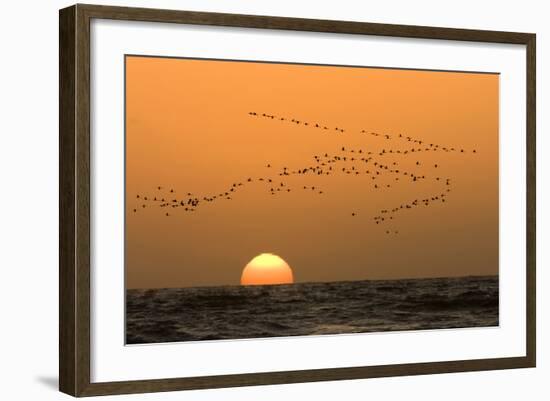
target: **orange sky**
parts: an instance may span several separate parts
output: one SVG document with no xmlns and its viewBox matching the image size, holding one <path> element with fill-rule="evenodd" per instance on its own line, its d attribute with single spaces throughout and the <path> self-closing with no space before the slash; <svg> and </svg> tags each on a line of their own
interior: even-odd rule
<svg viewBox="0 0 550 401">
<path fill-rule="evenodd" d="M 261 253 L 276 253 L 292 266 L 295 282 L 481 275 L 498 273 L 498 120 L 499 75 L 482 74 L 162 58 L 126 56 L 126 276 L 127 288 L 148 288 L 238 284 L 244 265 Z M 445 202 L 435 201 L 391 214 L 393 219 L 377 225 L 374 219 L 383 210 L 445 192 Z M 286 166 L 288 171 L 316 166 L 313 155 L 348 158 L 324 166 L 324 175 L 310 174 L 277 175 Z M 152 198 L 187 200 L 189 192 L 202 200 L 192 213 L 181 208 L 162 208 Z M 239 181 L 244 184 L 231 198 L 205 202 L 201 199 L 226 190 Z M 351 161 L 351 151 L 373 152 L 369 162 Z M 413 148 L 425 148 L 430 143 L 440 145 L 439 151 L 392 153 Z M 292 191 L 270 195 L 270 189 L 281 183 Z M 372 165 L 379 162 L 401 173 L 389 173 Z M 422 146 L 398 137 L 399 133 L 423 141 Z M 444 152 L 441 147 L 455 147 L 455 152 Z M 426 179 L 414 180 L 405 171 Z M 390 134 L 390 139 L 368 133 Z M 273 179 L 272 186 L 258 178 Z M 372 180 L 375 170 L 383 173 Z"/>
</svg>

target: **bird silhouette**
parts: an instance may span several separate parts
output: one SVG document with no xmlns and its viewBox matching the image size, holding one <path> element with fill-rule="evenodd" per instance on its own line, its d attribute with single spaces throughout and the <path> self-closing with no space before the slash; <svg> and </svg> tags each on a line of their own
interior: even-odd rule
<svg viewBox="0 0 550 401">
<path fill-rule="evenodd" d="M 326 177 L 337 171 L 356 177 L 359 181 L 364 176 L 368 176 L 373 180 L 381 179 L 381 184 L 374 184 L 374 189 L 390 188 L 389 179 L 397 185 L 403 185 L 400 181 L 398 175 L 409 176 L 414 183 L 427 178 L 437 182 L 441 182 L 441 177 L 430 177 L 428 166 L 424 167 L 422 172 L 414 172 L 395 168 L 399 164 L 395 157 L 404 158 L 416 153 L 419 158 L 423 152 L 455 152 L 456 148 L 439 144 L 426 142 L 422 139 L 400 133 L 396 134 L 382 133 L 362 129 L 356 133 L 371 135 L 372 139 L 364 138 L 368 141 L 382 141 L 390 145 L 377 150 L 367 143 L 362 146 L 347 149 L 345 145 L 339 147 L 341 153 L 327 151 L 313 155 L 314 164 L 307 166 L 282 167 L 278 174 L 282 179 L 276 191 L 271 186 L 267 192 L 273 195 L 285 188 L 287 193 L 291 192 L 291 188 L 286 186 L 285 182 L 293 176 L 304 177 Z M 186 193 L 190 198 L 186 200 L 174 199 L 166 203 L 165 198 L 149 198 L 137 193 L 136 198 L 143 201 L 142 208 L 149 202 L 157 202 L 156 206 L 162 207 L 171 206 L 175 209 L 180 208 L 186 211 L 195 211 L 203 204 L 215 203 L 220 199 L 232 200 L 239 198 L 238 189 L 245 185 L 254 187 L 264 185 L 272 185 L 272 179 L 268 177 L 259 177 L 254 180 L 251 175 L 244 182 L 233 182 L 231 187 L 215 194 L 203 194 L 193 198 L 191 192 Z M 448 177 L 443 183 L 447 187 L 444 193 L 431 195 L 425 198 L 407 203 L 402 203 L 392 208 L 383 209 L 387 218 L 379 218 L 375 215 L 373 221 L 377 224 L 386 224 L 394 219 L 397 214 L 416 207 L 420 204 L 430 207 L 437 202 L 445 203 L 445 197 L 451 190 L 451 182 Z M 331 128 L 334 133 L 329 132 L 322 135 L 330 135 L 341 134 L 347 131 L 343 126 L 339 125 L 330 126 L 319 121 L 311 122 L 291 116 L 282 116 L 269 113 L 259 113 L 251 110 L 248 115 L 254 118 L 260 118 L 269 121 L 277 120 L 282 124 L 288 124 L 292 123 L 304 129 L 313 128 L 327 130 Z M 325 190 L 318 189 L 313 185 L 302 185 L 304 190 L 309 189 L 323 195 Z M 410 144 L 407 149 L 395 148 L 390 144 L 401 142 Z M 359 163 L 375 165 L 374 173 L 370 170 L 360 168 Z M 395 158 L 387 163 L 379 162 L 389 157 Z M 423 164 L 420 160 L 416 160 L 415 166 L 419 167 Z M 265 163 L 266 168 L 272 168 L 272 163 Z M 160 192 L 163 187 L 159 185 L 155 188 Z M 465 153 L 465 148 L 459 148 L 461 153 Z M 439 164 L 433 164 L 433 168 L 439 168 Z M 350 214 L 354 217 L 358 214 L 354 211 Z M 169 193 L 176 192 L 173 186 Z M 471 153 L 477 153 L 477 149 L 472 149 Z M 397 234 L 399 230 L 390 230 Z M 417 147 L 409 147 L 414 143 Z M 336 164 L 341 164 L 340 170 Z"/>
</svg>

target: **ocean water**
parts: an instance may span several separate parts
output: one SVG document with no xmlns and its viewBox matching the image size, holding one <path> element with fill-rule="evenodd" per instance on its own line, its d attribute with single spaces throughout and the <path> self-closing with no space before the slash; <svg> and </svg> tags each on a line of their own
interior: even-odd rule
<svg viewBox="0 0 550 401">
<path fill-rule="evenodd" d="M 300 283 L 288 285 L 203 287 L 168 289 L 137 289 L 127 290 L 126 305 L 126 340 L 127 344 L 269 337 L 435 329 L 497 326 L 499 322 L 499 296 L 497 276 L 478 277 L 310 283 Z"/>
</svg>

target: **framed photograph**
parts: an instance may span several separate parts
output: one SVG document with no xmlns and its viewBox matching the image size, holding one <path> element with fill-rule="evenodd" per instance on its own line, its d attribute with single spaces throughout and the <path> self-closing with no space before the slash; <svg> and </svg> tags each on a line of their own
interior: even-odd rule
<svg viewBox="0 0 550 401">
<path fill-rule="evenodd" d="M 274 17 L 81 5 L 60 10 L 60 390 L 74 396 L 83 396 L 535 367 L 535 34 Z"/>
</svg>

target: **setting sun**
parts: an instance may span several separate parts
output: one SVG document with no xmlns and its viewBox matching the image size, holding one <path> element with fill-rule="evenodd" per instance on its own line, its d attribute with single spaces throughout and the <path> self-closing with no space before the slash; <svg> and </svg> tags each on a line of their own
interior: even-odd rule
<svg viewBox="0 0 550 401">
<path fill-rule="evenodd" d="M 241 278 L 241 285 L 260 285 L 283 284 L 290 284 L 294 282 L 292 270 L 288 264 L 283 259 L 276 255 L 269 253 L 264 253 L 255 257 L 247 264 L 243 270 Z"/>
</svg>

